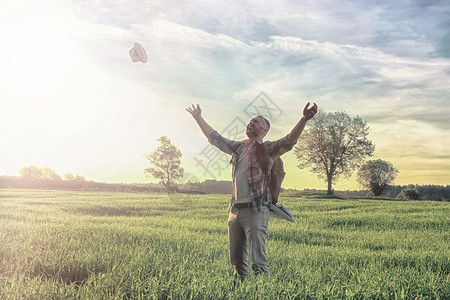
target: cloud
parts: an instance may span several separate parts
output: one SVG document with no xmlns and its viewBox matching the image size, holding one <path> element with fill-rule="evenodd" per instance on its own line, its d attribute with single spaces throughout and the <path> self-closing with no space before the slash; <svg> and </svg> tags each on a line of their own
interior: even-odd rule
<svg viewBox="0 0 450 300">
<path fill-rule="evenodd" d="M 120 7 L 100 5 L 100 11 L 110 12 L 118 21 L 90 19 L 96 23 L 81 22 L 78 30 L 92 40 L 91 49 L 98 67 L 115 76 L 147 86 L 165 97 L 164 104 L 177 103 L 181 98 L 190 99 L 194 102 L 217 101 L 220 107 L 238 105 L 242 101 L 250 101 L 262 90 L 277 98 L 281 106 L 288 108 L 293 99 L 316 98 L 327 110 L 343 110 L 366 117 L 373 122 L 399 118 L 415 118 L 441 126 L 449 121 L 444 113 L 436 117 L 420 114 L 426 100 L 432 106 L 446 106 L 432 96 L 434 91 L 449 85 L 449 61 L 441 58 L 420 58 L 396 55 L 373 47 L 305 39 L 300 37 L 273 34 L 296 26 L 297 22 L 306 22 L 302 15 L 320 25 L 313 32 L 317 35 L 326 30 L 321 21 L 327 20 L 341 24 L 338 28 L 344 33 L 356 25 L 344 23 L 341 18 L 353 15 L 351 9 L 355 8 L 370 19 L 385 25 L 376 27 L 389 35 L 398 7 L 385 19 L 381 20 L 381 13 L 388 7 L 369 4 L 366 10 L 356 4 L 329 13 L 323 12 L 323 3 L 311 4 L 305 9 L 288 11 L 290 4 L 286 2 L 261 7 L 254 5 L 242 10 L 237 2 L 225 7 L 214 7 L 206 3 L 196 4 L 207 7 L 203 12 L 192 8 L 182 12 L 183 5 L 170 12 L 159 3 L 155 2 L 142 10 L 151 14 L 146 19 L 143 12 L 126 9 L 118 14 L 113 14 Z M 134 39 L 142 43 L 149 53 L 149 64 L 137 71 L 135 65 L 129 64 L 126 52 Z M 125 21 L 130 23 L 126 26 L 120 25 Z M 405 109 L 405 102 L 412 106 Z M 84 9 L 88 9 L 88 5 L 81 5 Z M 269 9 L 273 13 L 264 15 Z M 364 106 L 354 104 L 366 102 Z M 417 14 L 415 10 L 407 14 Z M 100 53 L 100 49 L 110 50 Z M 302 33 L 304 28 L 297 26 Z"/>
<path fill-rule="evenodd" d="M 440 56 L 450 58 L 450 29 L 449 29 L 443 34 L 442 34 L 438 42 L 437 49 L 437 56 Z M 446 23 L 444 23 L 441 25 L 445 28 L 450 28 L 450 22 Z"/>
<path fill-rule="evenodd" d="M 423 48 L 432 51 L 430 42 L 416 38 L 421 35 L 418 30 L 434 29 L 434 25 L 428 25 L 424 18 L 432 18 L 420 12 L 424 10 L 436 13 L 436 5 L 407 3 L 349 2 L 327 11 L 329 2 L 323 1 L 300 5 L 285 1 L 268 5 L 258 5 L 250 0 L 245 7 L 240 2 L 234 1 L 226 4 L 197 2 L 190 6 L 180 2 L 170 2 L 165 6 L 160 2 L 149 2 L 135 1 L 124 7 L 97 2 L 99 14 L 86 3 L 78 6 L 94 15 L 91 20 L 119 27 L 124 23 L 130 39 L 142 39 L 148 45 L 152 67 L 147 69 L 147 78 L 162 85 L 168 81 L 177 82 L 178 91 L 197 97 L 216 97 L 221 99 L 232 98 L 234 94 L 253 87 L 257 81 L 259 86 L 288 77 L 298 81 L 297 88 L 316 95 L 326 95 L 340 90 L 354 92 L 364 89 L 370 96 L 379 95 L 392 96 L 392 89 L 409 90 L 427 88 L 432 83 L 444 86 L 448 83 L 448 76 L 441 76 L 448 67 L 448 61 L 428 61 L 406 57 L 401 53 L 389 50 L 388 42 L 382 39 L 398 40 L 403 49 L 408 45 L 415 49 Z M 103 13 L 114 17 L 119 21 L 97 20 Z M 423 18 L 420 26 L 407 20 L 418 15 Z M 121 45 L 109 43 L 110 48 L 126 45 L 124 41 Z M 440 84 L 435 80 L 443 77 Z M 134 11 L 129 7 L 140 7 Z M 399 41 L 398 36 L 406 36 Z M 411 6 L 404 10 L 406 4 Z"/>
<path fill-rule="evenodd" d="M 395 110 L 405 107 L 405 102 L 414 107 L 425 107 L 429 105 L 433 107 L 446 107 L 444 96 L 437 98 L 433 95 L 439 90 L 444 94 L 449 93 L 446 87 L 450 85 L 450 77 L 448 73 L 450 69 L 450 61 L 443 59 L 420 59 L 396 56 L 371 48 L 364 48 L 351 45 L 340 45 L 332 43 L 322 43 L 289 37 L 273 37 L 273 42 L 269 44 L 258 44 L 273 53 L 274 61 L 282 63 L 277 74 L 284 78 L 288 78 L 292 81 L 296 81 L 299 88 L 314 92 L 329 102 L 341 99 L 349 105 L 353 102 L 373 99 L 369 108 L 372 115 L 374 106 Z M 358 107 L 359 114 L 364 113 L 364 108 Z M 286 60 L 292 63 L 288 65 L 284 65 Z M 411 117 L 417 114 L 411 110 Z M 332 109 L 338 105 L 331 105 Z M 448 117 L 444 116 L 443 121 Z"/>
<path fill-rule="evenodd" d="M 145 24 L 158 19 L 205 31 L 212 34 L 223 34 L 246 43 L 255 42 L 268 42 L 271 36 L 288 36 L 317 41 L 377 48 L 387 53 L 420 57 L 447 55 L 444 51 L 446 43 L 445 35 L 448 34 L 448 22 L 446 17 L 450 11 L 450 4 L 445 1 L 348 1 L 338 5 L 328 0 L 309 2 L 295 2 L 284 0 L 262 5 L 256 1 L 197 1 L 193 2 L 173 1 L 153 1 L 132 0 L 127 2 L 87 1 L 71 2 L 72 9 L 80 19 L 93 23 L 129 29 L 136 25 Z"/>
</svg>

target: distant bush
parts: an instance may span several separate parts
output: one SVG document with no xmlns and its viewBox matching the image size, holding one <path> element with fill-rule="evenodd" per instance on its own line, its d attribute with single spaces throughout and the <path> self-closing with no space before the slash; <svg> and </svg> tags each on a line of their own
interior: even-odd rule
<svg viewBox="0 0 450 300">
<path fill-rule="evenodd" d="M 417 186 L 417 190 L 418 190 L 421 196 L 421 199 L 427 200 L 431 200 L 444 201 L 447 199 L 450 199 L 450 187 L 449 185 L 445 186 L 429 185 L 424 185 L 422 186 Z"/>
<path fill-rule="evenodd" d="M 342 199 L 342 200 L 346 199 L 346 197 L 334 194 L 333 195 L 329 195 L 324 193 L 312 193 L 308 194 L 305 194 L 302 196 L 308 199 Z"/>
<path fill-rule="evenodd" d="M 404 199 L 411 200 L 419 200 L 420 198 L 420 194 L 417 190 L 413 189 L 407 189 L 402 191 L 402 196 Z"/>
</svg>

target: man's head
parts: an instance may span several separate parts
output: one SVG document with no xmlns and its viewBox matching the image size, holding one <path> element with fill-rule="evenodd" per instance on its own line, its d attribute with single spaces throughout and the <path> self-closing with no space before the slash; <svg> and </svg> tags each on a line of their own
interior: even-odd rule
<svg viewBox="0 0 450 300">
<path fill-rule="evenodd" d="M 250 139 L 254 138 L 259 139 L 263 139 L 265 135 L 266 135 L 270 128 L 270 123 L 267 119 L 262 116 L 259 115 L 251 119 L 248 124 L 246 130 L 246 134 Z"/>
</svg>

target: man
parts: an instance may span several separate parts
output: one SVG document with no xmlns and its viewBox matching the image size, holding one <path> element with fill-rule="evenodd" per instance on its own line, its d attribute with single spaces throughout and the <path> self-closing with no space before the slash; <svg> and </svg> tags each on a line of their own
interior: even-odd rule
<svg viewBox="0 0 450 300">
<path fill-rule="evenodd" d="M 248 139 L 241 141 L 232 141 L 222 136 L 207 123 L 202 116 L 202 111 L 199 105 L 190 107 L 186 109 L 194 118 L 203 133 L 208 139 L 210 143 L 222 151 L 231 155 L 233 192 L 230 204 L 228 226 L 230 259 L 234 270 L 235 276 L 239 276 L 242 280 L 249 276 L 247 247 L 252 261 L 252 268 L 255 273 L 268 275 L 268 264 L 265 247 L 268 223 L 270 214 L 268 206 L 272 200 L 268 184 L 270 180 L 270 171 L 275 159 L 293 148 L 301 134 L 308 120 L 312 118 L 317 112 L 317 105 L 315 104 L 309 109 L 309 101 L 304 108 L 302 117 L 287 136 L 272 142 L 262 140 L 270 129 L 270 122 L 262 116 L 253 117 L 249 122 L 246 129 L 246 135 Z"/>
</svg>

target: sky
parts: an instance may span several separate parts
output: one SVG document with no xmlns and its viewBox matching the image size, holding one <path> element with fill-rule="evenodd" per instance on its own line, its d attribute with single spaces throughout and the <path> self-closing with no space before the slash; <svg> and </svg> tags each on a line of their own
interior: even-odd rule
<svg viewBox="0 0 450 300">
<path fill-rule="evenodd" d="M 17 175 L 26 166 L 49 167 L 62 176 L 67 173 L 77 174 L 93 181 L 116 183 L 143 183 L 156 181 L 143 173 L 149 165 L 144 155 L 157 149 L 159 137 L 165 135 L 183 152 L 182 163 L 186 176 L 183 180 L 231 180 L 230 158 L 217 152 L 210 146 L 186 108 L 192 104 L 200 104 L 204 117 L 211 126 L 228 137 L 241 138 L 249 118 L 257 113 L 267 115 L 273 125 L 265 140 L 275 140 L 286 135 L 300 118 L 305 104 L 311 100 L 326 112 L 344 111 L 353 117 L 360 116 L 369 126 L 369 139 L 376 145 L 373 158 L 390 161 L 400 171 L 393 184 L 450 184 L 450 1 L 332 1 L 328 0 L 292 1 L 155 1 L 133 0 L 123 1 L 51 0 L 33 1 L 15 0 L 0 3 L 0 175 Z M 287 175 L 282 187 L 302 189 L 326 189 L 326 183 L 308 170 L 299 168 L 292 151 L 283 156 Z M 146 49 L 149 59 L 148 63 L 132 62 L 128 52 L 136 41 Z M 334 190 L 361 189 L 354 176 L 336 181 Z"/>
</svg>

